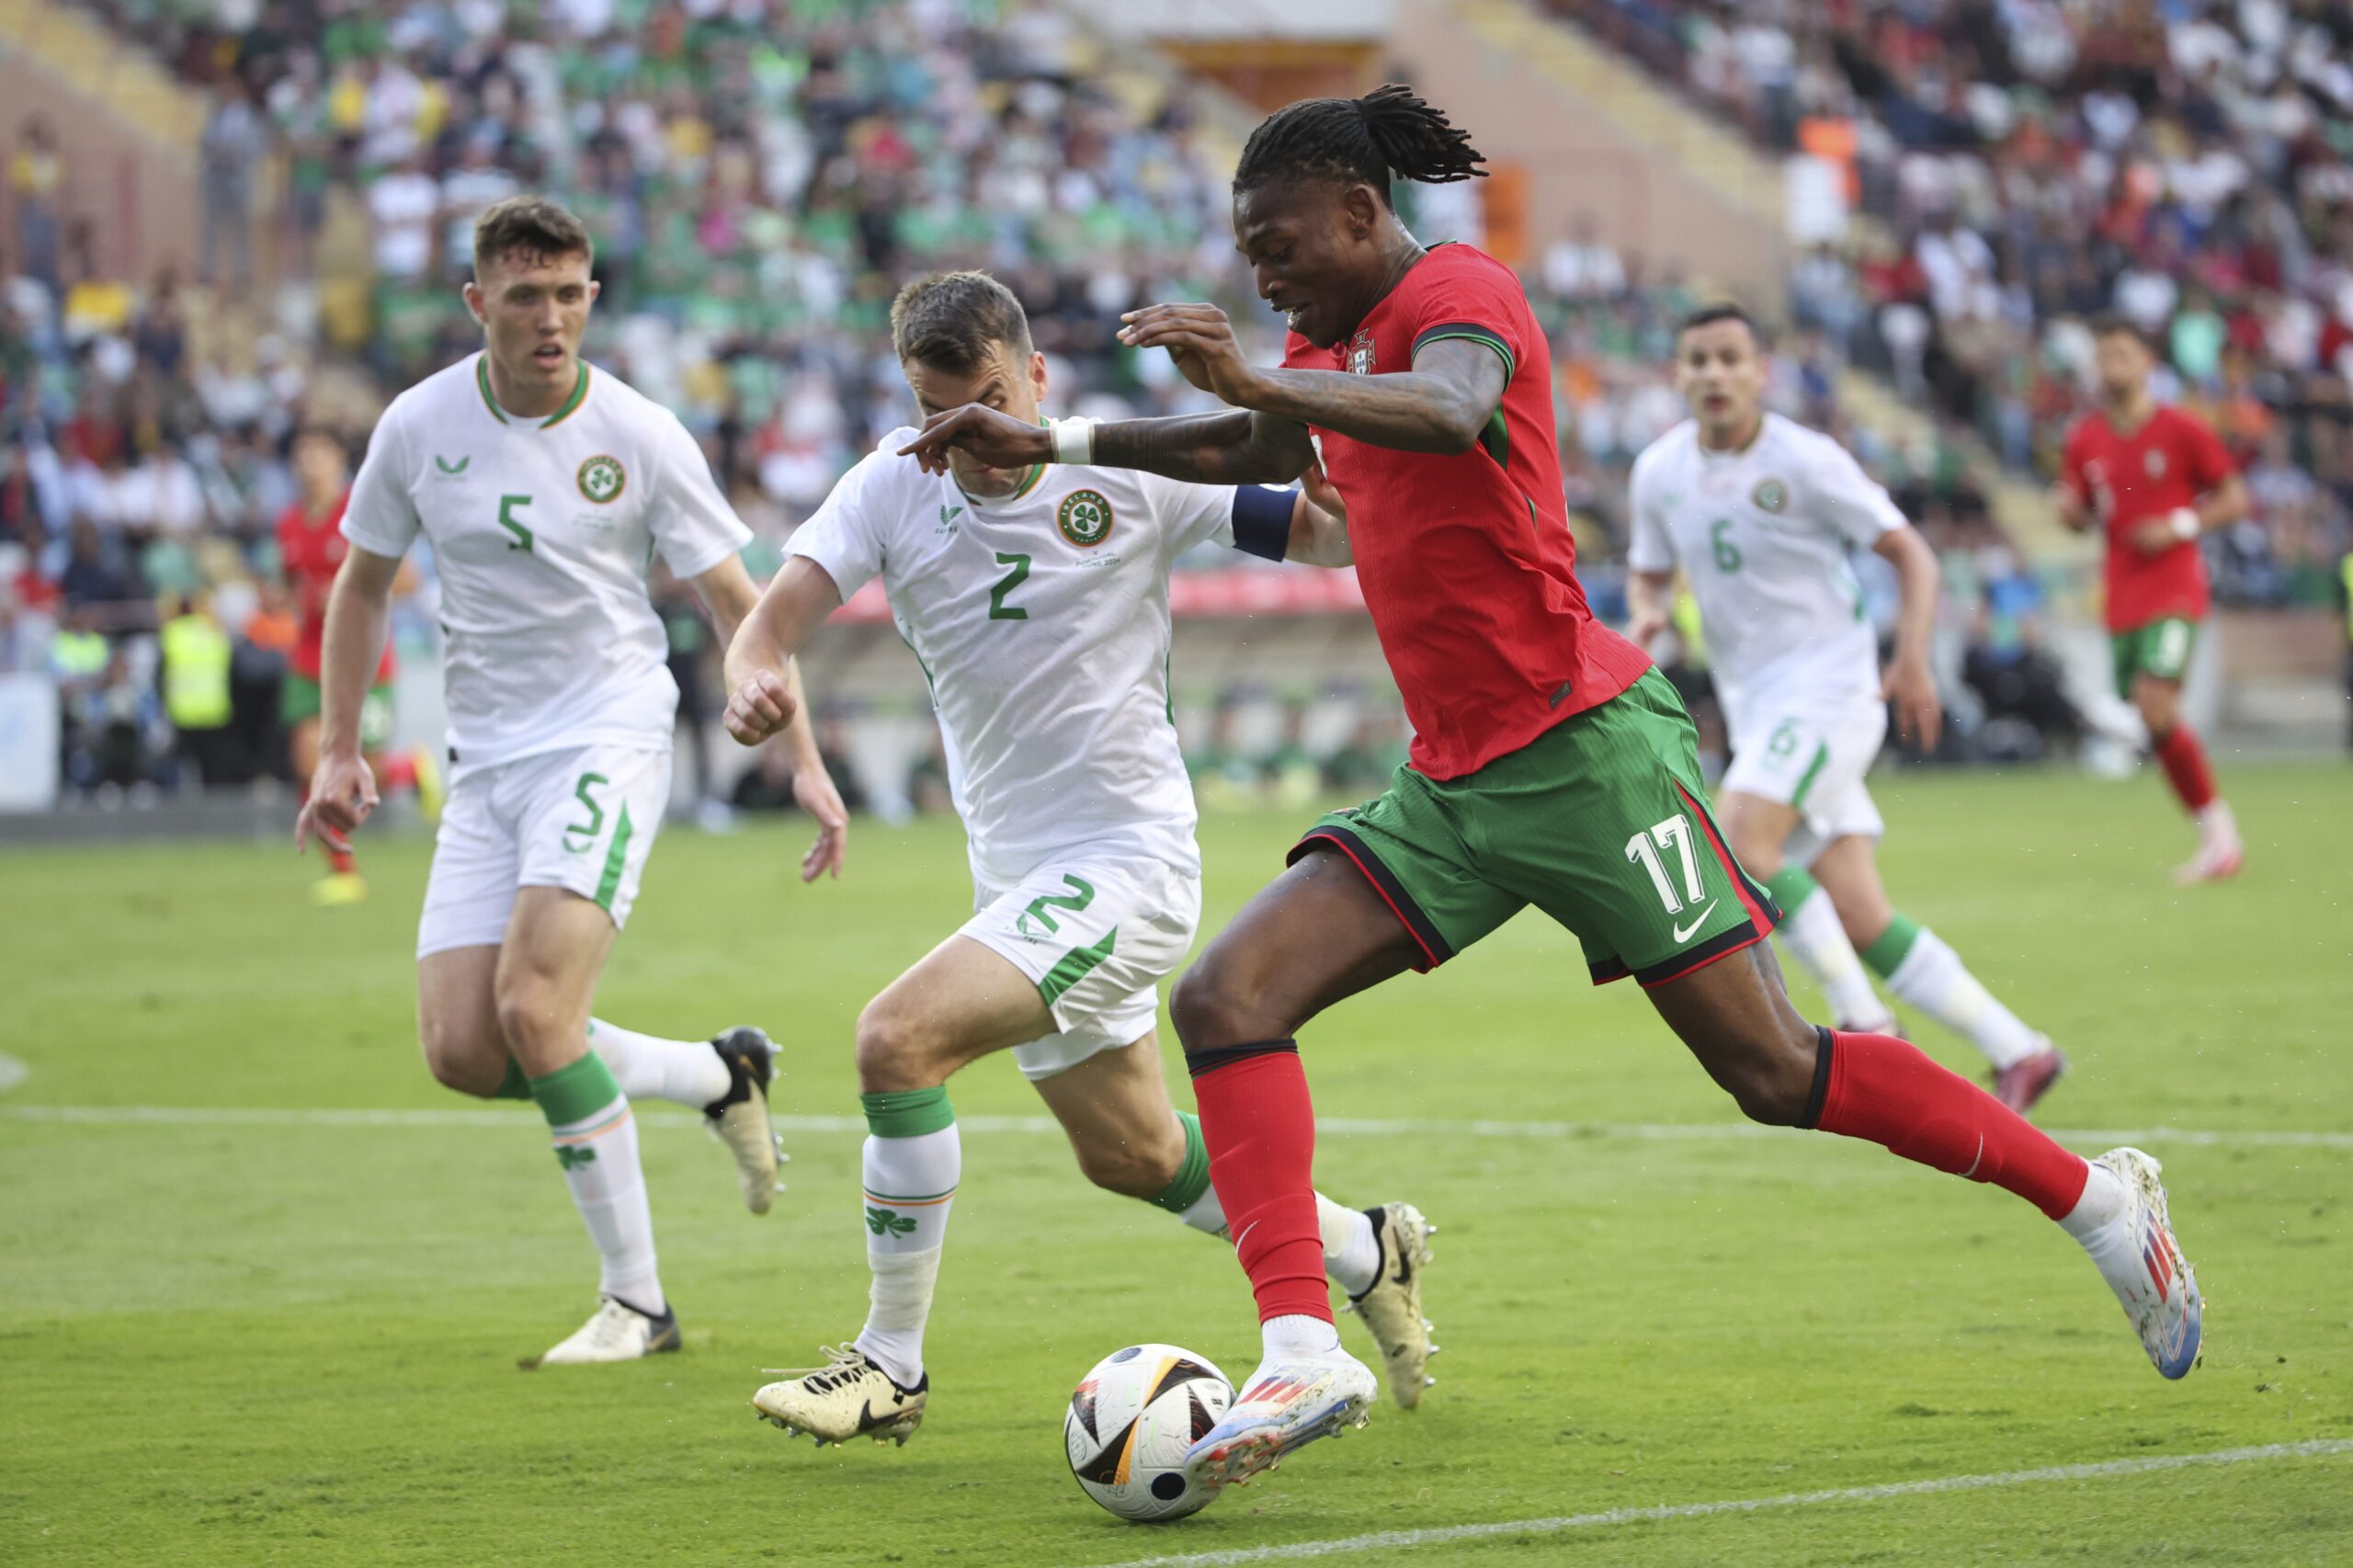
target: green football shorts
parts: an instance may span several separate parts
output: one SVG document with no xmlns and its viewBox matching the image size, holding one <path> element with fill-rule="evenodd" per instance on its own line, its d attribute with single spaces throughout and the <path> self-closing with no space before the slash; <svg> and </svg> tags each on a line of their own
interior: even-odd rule
<svg viewBox="0 0 2353 1568">
<path fill-rule="evenodd" d="M 1597 984 L 1631 974 L 1644 986 L 1662 984 L 1764 938 L 1780 917 L 1770 894 L 1739 869 L 1706 805 L 1692 723 L 1670 684 L 1654 668 L 1617 698 L 1571 717 L 1531 743 L 1464 777 L 1440 782 L 1401 766 L 1383 795 L 1320 820 L 1290 853 L 1291 862 L 1316 849 L 1342 852 L 1360 869 L 1414 937 L 1425 971 L 1481 939 L 1530 903 L 1576 936 Z"/>
<path fill-rule="evenodd" d="M 362 702 L 359 729 L 362 752 L 371 756 L 390 744 L 393 732 L 393 691 L 390 683 L 382 683 L 372 687 Z M 288 673 L 281 688 L 280 721 L 290 731 L 302 722 L 318 717 L 322 710 L 322 692 L 319 683 L 312 677 Z"/>
<path fill-rule="evenodd" d="M 2197 635 L 2197 623 L 2184 617 L 2167 617 L 2132 629 L 2111 633 L 2111 652 L 2116 689 L 2120 697 L 2130 700 L 2136 677 L 2142 675 L 2179 685 L 2185 678 Z"/>
</svg>

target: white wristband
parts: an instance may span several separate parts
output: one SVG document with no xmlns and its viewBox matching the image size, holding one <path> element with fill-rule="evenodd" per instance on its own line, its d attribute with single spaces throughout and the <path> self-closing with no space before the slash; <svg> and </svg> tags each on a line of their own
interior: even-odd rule
<svg viewBox="0 0 2353 1568">
<path fill-rule="evenodd" d="M 2177 539 L 2186 541 L 2198 539 L 2202 531 L 2202 521 L 2195 508 L 2184 506 L 2176 509 L 2170 516 L 2169 520 L 2172 530 Z"/>
<path fill-rule="evenodd" d="M 1053 419 L 1049 422 L 1052 443 L 1052 460 L 1058 463 L 1087 464 L 1093 461 L 1093 432 L 1097 421 L 1091 418 Z"/>
</svg>

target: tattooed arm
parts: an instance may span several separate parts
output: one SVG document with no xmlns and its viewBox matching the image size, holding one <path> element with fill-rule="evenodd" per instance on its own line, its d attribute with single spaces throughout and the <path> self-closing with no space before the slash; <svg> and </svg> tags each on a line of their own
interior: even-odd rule
<svg viewBox="0 0 2353 1568">
<path fill-rule="evenodd" d="M 1095 426 L 1093 461 L 1103 466 L 1141 470 L 1188 482 L 1220 484 L 1290 483 L 1303 472 L 1315 457 L 1306 428 L 1297 424 L 1241 408 L 1203 415 L 1106 423 Z M 928 472 L 945 472 L 949 449 L 962 449 L 995 468 L 1016 470 L 1053 460 L 1051 432 L 977 403 L 934 415 L 900 456 L 915 456 Z"/>
<path fill-rule="evenodd" d="M 1217 483 L 1288 483 L 1302 474 L 1316 457 L 1306 428 L 1311 425 L 1392 449 L 1454 453 L 1472 450 L 1499 405 L 1509 378 L 1500 357 L 1481 343 L 1452 338 L 1431 343 L 1416 356 L 1411 371 L 1377 376 L 1253 367 L 1244 358 L 1224 312 L 1209 305 L 1169 305 L 1131 313 L 1120 335 L 1132 346 L 1165 347 L 1187 380 L 1233 405 L 1216 414 L 1099 424 L 1093 432 L 1093 460 L 1105 466 L 1139 469 L 1189 482 Z M 929 472 L 945 472 L 947 450 L 960 447 L 995 467 L 1016 469 L 1053 459 L 1049 430 L 974 404 L 934 416 L 901 455 L 915 455 Z"/>
<path fill-rule="evenodd" d="M 1269 418 L 1330 430 L 1371 446 L 1407 451 L 1458 453 L 1471 450 L 1500 404 L 1508 382 L 1508 370 L 1499 355 L 1480 342 L 1441 338 L 1415 355 L 1411 371 L 1372 376 L 1325 370 L 1257 368 L 1245 359 L 1225 312 L 1211 304 L 1153 305 L 1125 316 L 1120 339 L 1136 347 L 1166 347 L 1188 381 L 1235 406 Z"/>
</svg>

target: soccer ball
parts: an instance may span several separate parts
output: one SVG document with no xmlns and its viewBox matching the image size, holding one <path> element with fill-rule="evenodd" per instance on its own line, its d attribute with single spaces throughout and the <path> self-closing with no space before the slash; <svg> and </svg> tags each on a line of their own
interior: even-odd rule
<svg viewBox="0 0 2353 1568">
<path fill-rule="evenodd" d="M 1142 1522 L 1175 1519 L 1197 1512 L 1214 1499 L 1215 1489 L 1190 1486 L 1180 1468 L 1188 1449 L 1221 1419 L 1234 1396 L 1231 1382 L 1208 1358 L 1172 1345 L 1146 1344 L 1120 1349 L 1099 1362 L 1076 1387 L 1064 1420 L 1067 1457 L 1081 1489 L 1106 1509 L 1126 1519 Z"/>
</svg>

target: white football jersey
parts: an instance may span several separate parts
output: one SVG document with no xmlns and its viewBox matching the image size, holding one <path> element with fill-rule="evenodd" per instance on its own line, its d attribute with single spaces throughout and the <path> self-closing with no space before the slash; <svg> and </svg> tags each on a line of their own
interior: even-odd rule
<svg viewBox="0 0 2353 1568">
<path fill-rule="evenodd" d="M 722 564 L 751 538 L 715 484 L 700 449 L 672 412 L 584 361 L 573 398 L 545 419 L 508 416 L 491 399 L 485 357 L 478 354 L 426 379 L 397 398 L 378 424 L 347 504 L 341 532 L 358 548 L 397 558 L 421 530 L 433 548 L 441 581 L 449 743 L 454 767 L 463 770 L 559 748 L 617 741 L 669 745 L 678 694 L 666 665 L 667 639 L 650 601 L 645 578 L 656 548 L 674 574 L 689 579 Z"/>
<path fill-rule="evenodd" d="M 1830 704 L 1879 692 L 1876 635 L 1866 616 L 1848 551 L 1868 548 L 1906 521 L 1887 494 L 1834 438 L 1768 412 L 1757 437 L 1745 450 L 1719 453 L 1702 449 L 1694 421 L 1681 423 L 1643 450 L 1631 471 L 1630 568 L 1646 573 L 1682 568 L 1701 615 L 1710 661 L 1730 716 L 1767 698 Z"/>
<path fill-rule="evenodd" d="M 1233 487 L 1190 484 L 1136 471 L 1042 464 L 1014 495 L 976 498 L 897 453 L 917 432 L 903 427 L 845 475 L 815 515 L 792 535 L 787 549 L 824 568 L 846 599 L 879 574 L 899 631 L 924 667 L 943 729 L 951 795 L 967 829 L 973 876 L 983 886 L 1013 887 L 1047 858 L 1097 842 L 1117 842 L 1197 873 L 1196 807 L 1169 709 L 1169 568 L 1178 554 L 1205 540 L 1233 541 Z"/>
</svg>

